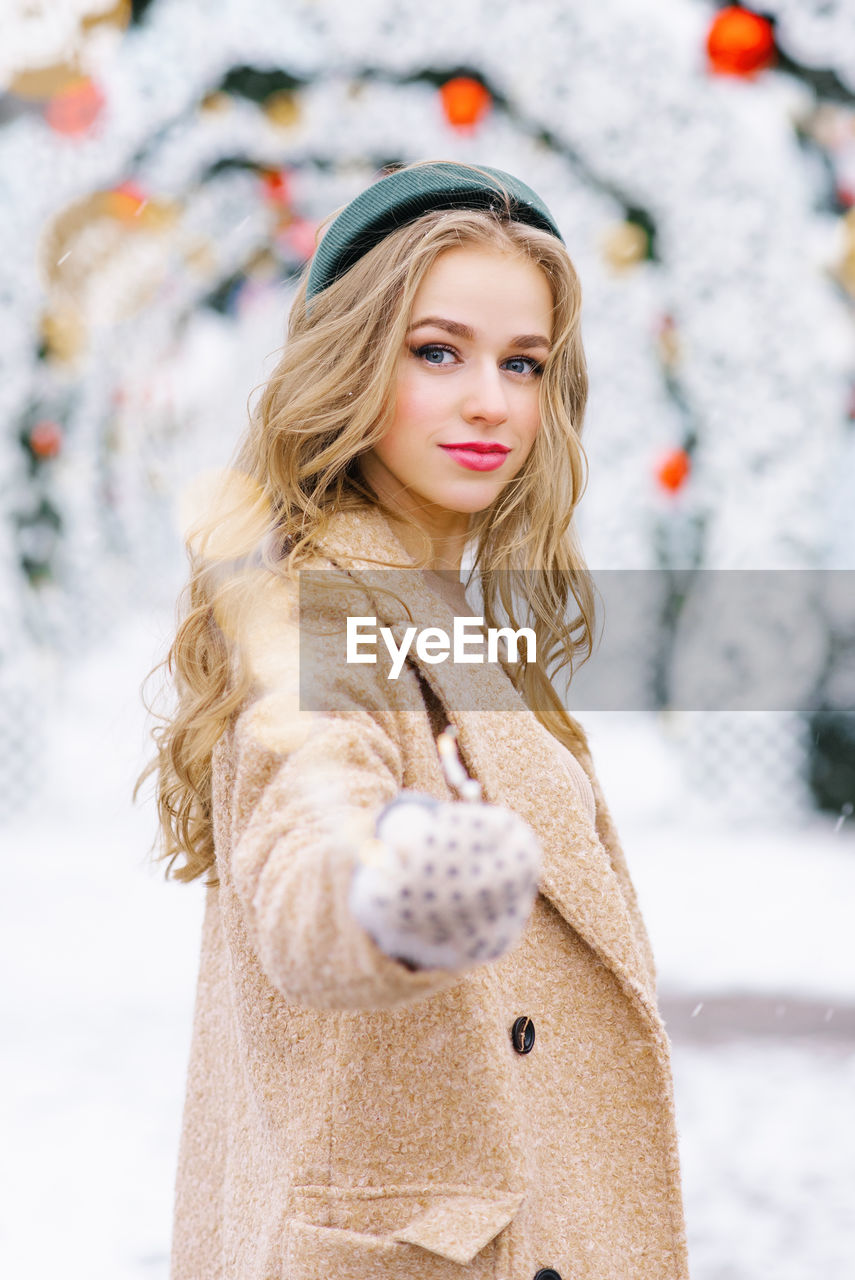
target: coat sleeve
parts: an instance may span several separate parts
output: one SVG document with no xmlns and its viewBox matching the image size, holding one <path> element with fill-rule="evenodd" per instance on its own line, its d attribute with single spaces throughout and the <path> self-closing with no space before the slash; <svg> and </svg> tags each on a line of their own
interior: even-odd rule
<svg viewBox="0 0 855 1280">
<path fill-rule="evenodd" d="M 235 896 L 246 935 L 267 977 L 290 1004 L 344 1010 L 384 1008 L 427 997 L 461 980 L 457 970 L 412 970 L 383 953 L 347 909 L 347 895 L 361 845 L 372 837 L 377 814 L 402 789 L 402 756 L 388 684 L 381 668 L 342 664 L 334 637 L 312 634 L 311 650 L 316 669 L 323 672 L 322 702 L 313 699 L 313 710 L 301 709 L 299 692 L 299 634 L 287 610 L 269 601 L 243 633 L 256 687 L 215 749 L 213 802 L 218 871 L 221 887 Z"/>
</svg>

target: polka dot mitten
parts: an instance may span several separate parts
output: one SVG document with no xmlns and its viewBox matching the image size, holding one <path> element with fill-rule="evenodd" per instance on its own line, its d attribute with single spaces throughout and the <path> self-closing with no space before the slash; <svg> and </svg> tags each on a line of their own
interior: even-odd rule
<svg viewBox="0 0 855 1280">
<path fill-rule="evenodd" d="M 465 970 L 497 958 L 515 946 L 526 924 L 537 891 L 541 857 L 540 846 L 532 829 L 509 808 L 477 802 L 442 802 L 417 792 L 405 790 L 380 813 L 375 828 L 375 839 L 368 842 L 351 881 L 348 907 L 385 953 L 418 969 L 435 967 Z"/>
</svg>

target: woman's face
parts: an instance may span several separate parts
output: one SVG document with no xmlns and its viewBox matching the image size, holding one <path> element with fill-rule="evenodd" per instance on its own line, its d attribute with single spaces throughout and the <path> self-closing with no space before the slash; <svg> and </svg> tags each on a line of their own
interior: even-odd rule
<svg viewBox="0 0 855 1280">
<path fill-rule="evenodd" d="M 468 524 L 468 516 L 490 506 L 506 484 L 519 472 L 531 450 L 539 427 L 539 382 L 552 334 L 553 302 L 547 276 L 527 258 L 477 247 L 460 247 L 443 252 L 424 279 L 415 297 L 406 342 L 399 358 L 394 419 L 382 441 L 362 457 L 364 475 L 381 496 L 437 531 Z"/>
</svg>

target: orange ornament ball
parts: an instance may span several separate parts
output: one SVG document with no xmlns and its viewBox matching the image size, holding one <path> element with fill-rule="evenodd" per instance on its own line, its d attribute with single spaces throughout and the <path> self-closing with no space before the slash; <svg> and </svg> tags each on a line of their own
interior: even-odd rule
<svg viewBox="0 0 855 1280">
<path fill-rule="evenodd" d="M 101 112 L 105 100 L 97 86 L 89 78 L 82 78 L 73 82 L 52 96 L 45 108 L 45 118 L 53 131 L 69 136 L 83 135 L 88 131 Z"/>
<path fill-rule="evenodd" d="M 453 78 L 442 85 L 439 91 L 443 110 L 447 120 L 454 128 L 464 131 L 472 130 L 482 119 L 492 105 L 492 96 L 480 81 L 470 77 L 461 76 Z"/>
<path fill-rule="evenodd" d="M 657 478 L 661 486 L 668 491 L 676 492 L 683 486 L 690 472 L 690 464 L 688 455 L 684 449 L 677 449 L 669 452 L 661 461 L 657 470 Z"/>
<path fill-rule="evenodd" d="M 710 69 L 717 74 L 742 76 L 749 76 L 772 65 L 777 60 L 773 27 L 769 20 L 741 7 L 732 6 L 720 11 L 712 21 L 707 35 L 707 51 Z"/>
<path fill-rule="evenodd" d="M 111 215 L 122 221 L 131 221 L 137 218 L 149 199 L 143 190 L 133 180 L 127 180 L 114 188 L 108 193 L 105 205 Z"/>
<path fill-rule="evenodd" d="M 29 441 L 33 453 L 40 458 L 48 458 L 56 456 L 60 451 L 62 443 L 62 433 L 57 423 L 50 420 L 41 420 L 34 425 L 30 432 Z"/>
</svg>

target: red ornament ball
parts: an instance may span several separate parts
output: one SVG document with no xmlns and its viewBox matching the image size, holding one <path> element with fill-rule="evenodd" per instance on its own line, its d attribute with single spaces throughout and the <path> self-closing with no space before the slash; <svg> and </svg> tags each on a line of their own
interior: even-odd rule
<svg viewBox="0 0 855 1280">
<path fill-rule="evenodd" d="M 92 80 L 84 78 L 75 81 L 52 96 L 45 108 L 45 118 L 53 131 L 70 136 L 81 135 L 87 133 L 101 111 L 105 100 L 101 92 Z"/>
<path fill-rule="evenodd" d="M 749 76 L 772 65 L 777 60 L 773 27 L 769 20 L 741 7 L 731 6 L 720 11 L 711 22 L 707 38 L 707 51 L 710 69 L 717 74 L 744 76 Z"/>
<path fill-rule="evenodd" d="M 263 185 L 266 198 L 272 203 L 280 205 L 288 205 L 291 200 L 291 184 L 290 175 L 287 170 L 268 170 L 263 173 Z"/>
<path fill-rule="evenodd" d="M 448 121 L 455 128 L 462 131 L 472 130 L 481 120 L 493 104 L 491 94 L 481 82 L 473 78 L 464 76 L 454 78 L 444 83 L 439 90 L 443 110 Z"/>
<path fill-rule="evenodd" d="M 56 456 L 60 451 L 62 443 L 62 433 L 58 424 L 51 420 L 41 420 L 34 425 L 30 432 L 29 439 L 30 447 L 34 455 L 40 458 L 48 458 Z"/>
<path fill-rule="evenodd" d="M 690 472 L 689 456 L 684 449 L 675 449 L 666 454 L 660 463 L 656 473 L 658 481 L 663 488 L 671 492 L 676 492 L 682 487 Z"/>
</svg>

